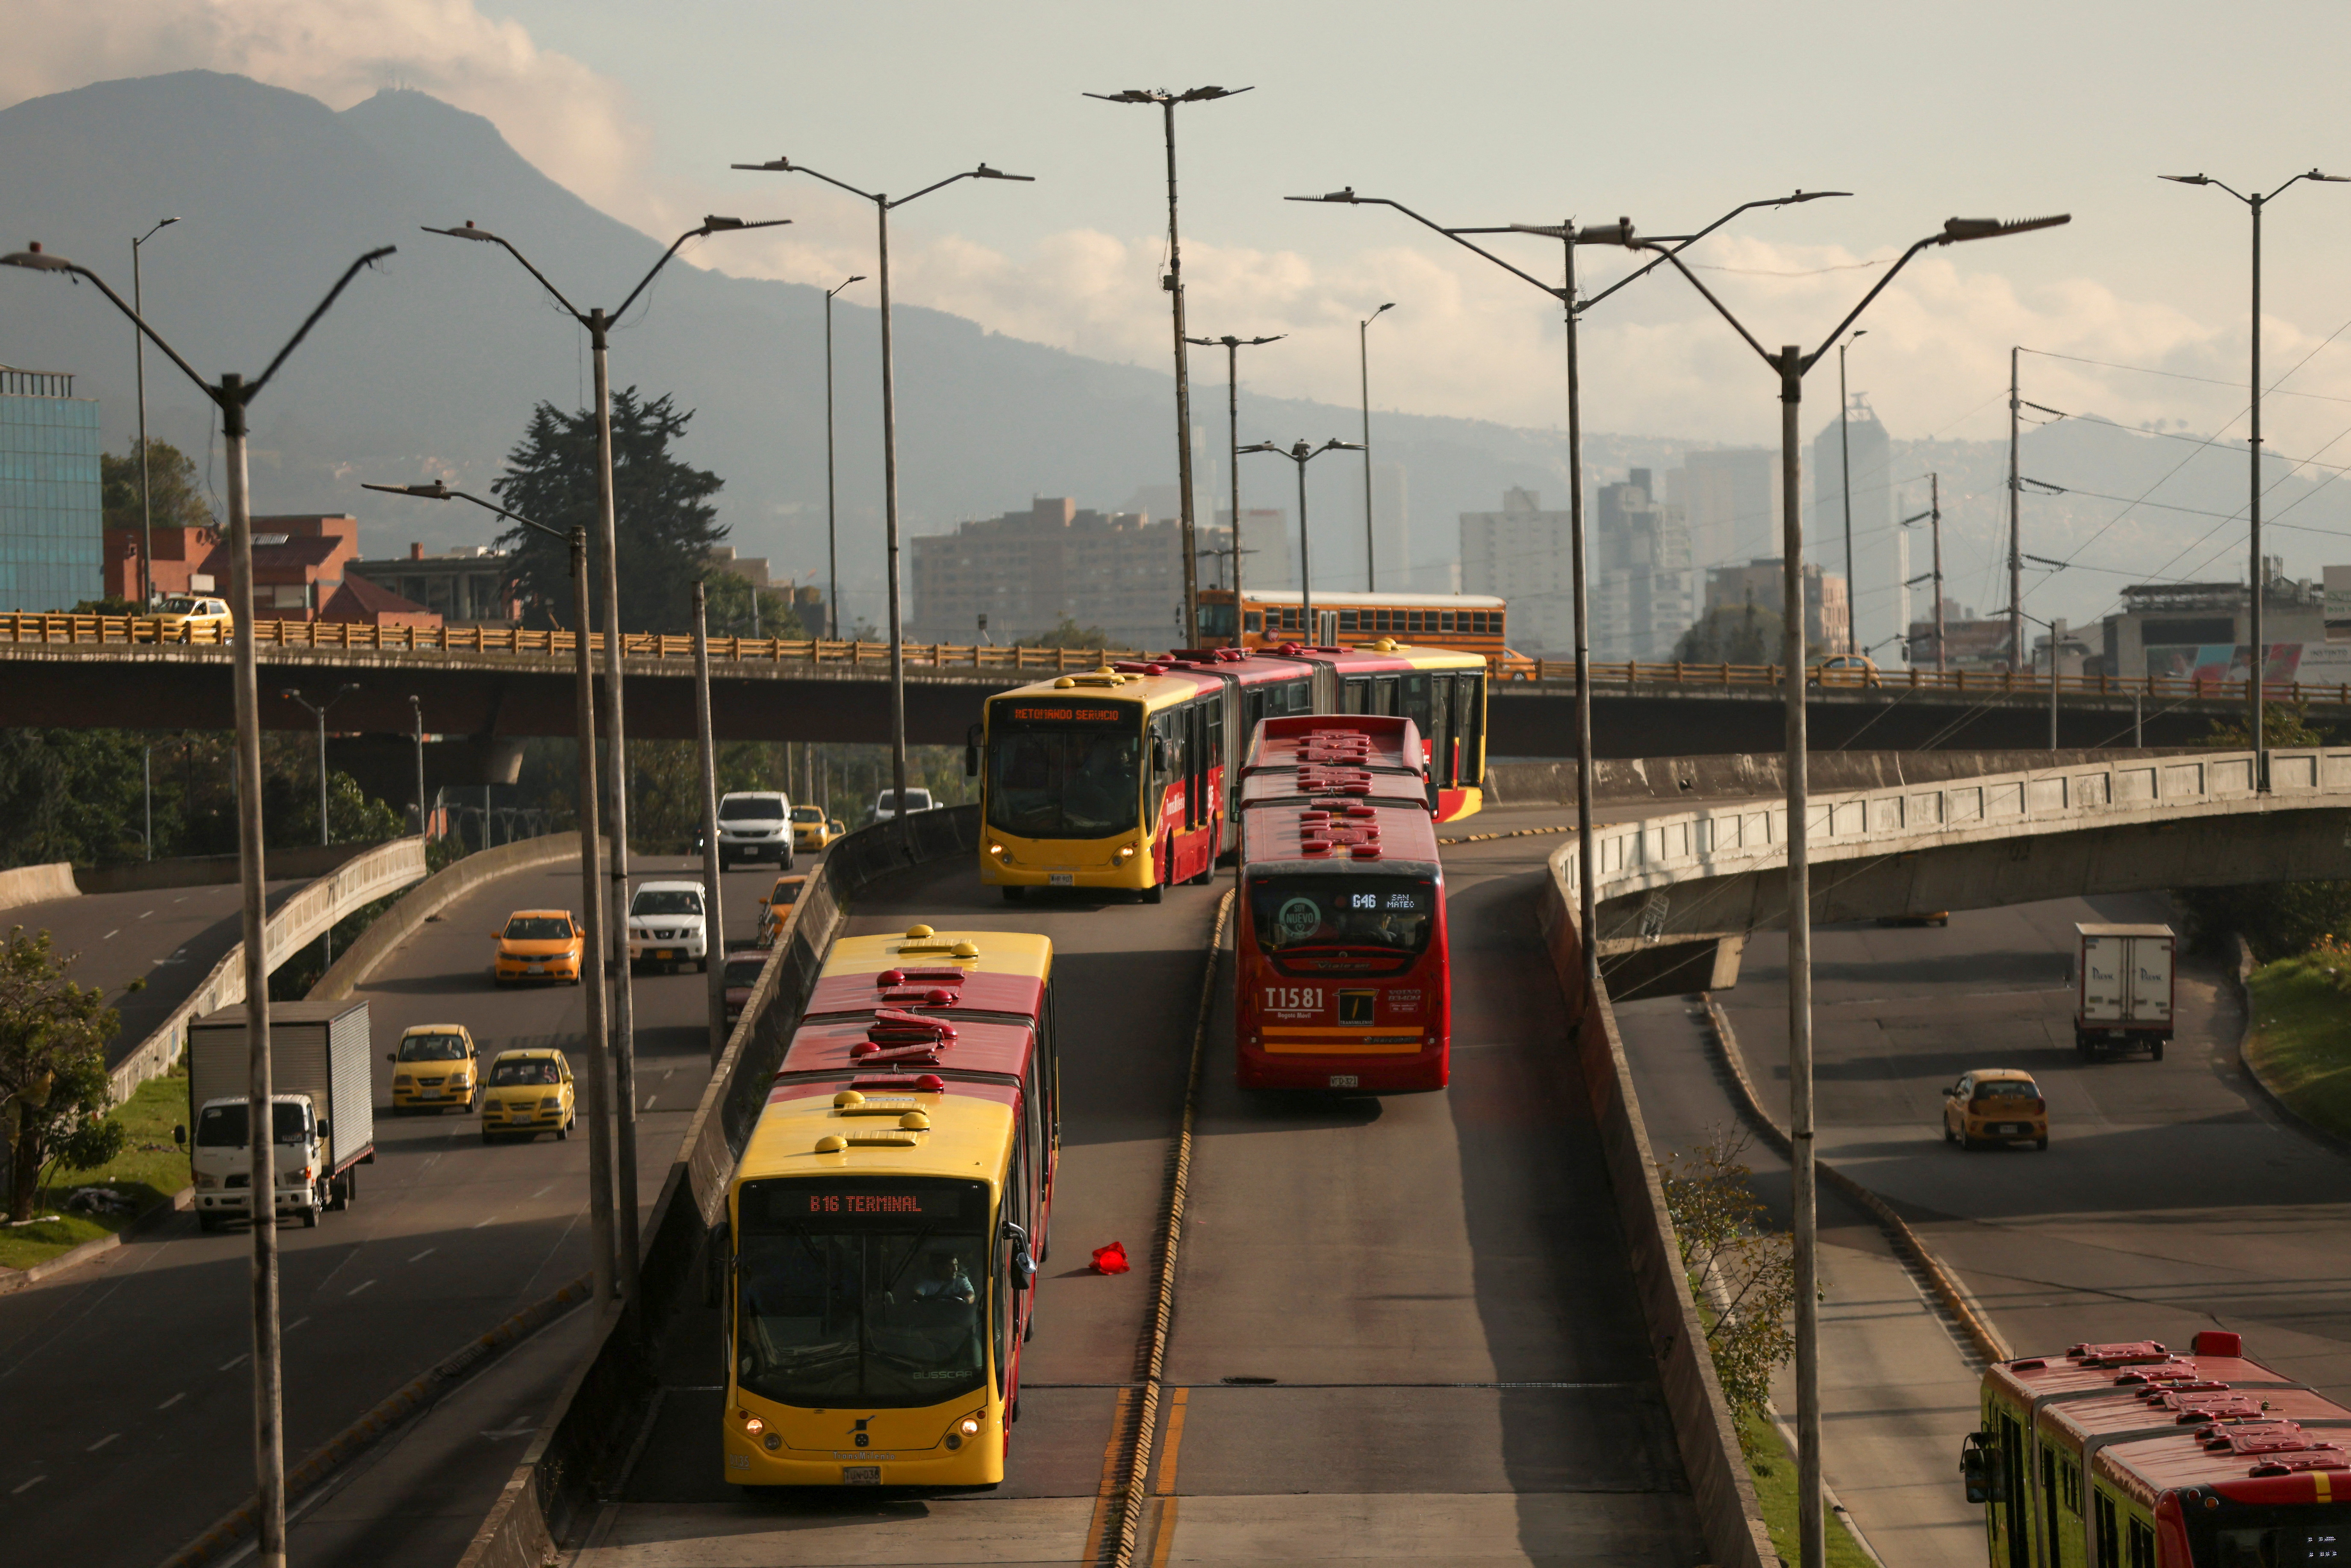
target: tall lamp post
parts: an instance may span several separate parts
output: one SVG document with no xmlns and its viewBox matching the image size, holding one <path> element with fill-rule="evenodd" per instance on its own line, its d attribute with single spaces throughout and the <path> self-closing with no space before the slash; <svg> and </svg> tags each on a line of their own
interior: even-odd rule
<svg viewBox="0 0 2351 1568">
<path fill-rule="evenodd" d="M 1232 540 L 1229 548 L 1233 561 L 1234 625 L 1232 646 L 1245 648 L 1245 626 L 1241 621 L 1242 584 L 1242 549 L 1238 461 L 1238 348 L 1245 346 L 1260 346 L 1280 340 L 1288 334 L 1262 336 L 1246 340 L 1229 334 L 1217 338 L 1191 338 L 1185 340 L 1197 346 L 1223 346 L 1227 349 L 1228 364 L 1228 459 Z M 1199 629 L 1195 625 L 1192 635 L 1197 636 Z"/>
<path fill-rule="evenodd" d="M 425 839 L 429 826 L 428 805 L 424 789 L 424 752 L 425 734 L 422 716 L 421 697 L 412 693 L 408 698 L 413 709 L 414 753 L 419 836 Z"/>
<path fill-rule="evenodd" d="M 251 1191 L 269 1191 L 275 1179 L 271 1113 L 272 1082 L 265 935 L 265 873 L 256 640 L 246 634 L 235 638 L 232 674 L 237 760 L 236 783 L 245 982 L 249 1051 L 248 1118 Z M 397 247 L 381 246 L 356 259 L 256 378 L 229 372 L 210 383 L 92 270 L 43 251 L 37 242 L 26 250 L 0 256 L 0 264 L 86 278 L 214 403 L 221 413 L 231 560 L 230 605 L 234 626 L 254 626 L 251 526 L 246 452 L 249 405 L 358 273 Z M 258 1563 L 261 1568 L 286 1568 L 284 1449 L 277 1231 L 274 1224 L 256 1224 L 251 1277 Z"/>
<path fill-rule="evenodd" d="M 963 179 L 980 179 L 1033 183 L 1033 177 L 1006 173 L 981 163 L 974 169 L 951 175 L 900 198 L 864 190 L 781 156 L 763 162 L 732 164 L 738 170 L 806 174 L 872 204 L 876 210 L 885 483 L 886 595 L 890 654 L 893 798 L 903 818 L 907 790 L 904 649 L 889 225 L 890 212 Z"/>
<path fill-rule="evenodd" d="M 1178 105 L 1215 100 L 1248 92 L 1251 88 L 1229 89 L 1217 86 L 1206 86 L 1177 92 L 1165 89 L 1126 89 L 1114 93 L 1088 93 L 1083 96 L 1118 104 L 1155 104 L 1163 109 L 1168 210 L 1168 267 L 1161 284 L 1171 298 L 1177 436 L 1179 511 L 1182 536 L 1185 636 L 1187 643 L 1199 635 L 1195 509 L 1187 355 L 1178 219 L 1176 110 Z"/>
<path fill-rule="evenodd" d="M 1656 260 L 1578 302 L 1573 256 L 1578 244 L 1627 245 L 1633 235 L 1629 219 L 1610 227 L 1577 228 L 1572 221 L 1554 225 L 1529 225 L 1447 227 L 1392 199 L 1359 196 L 1349 187 L 1322 196 L 1288 197 L 1291 201 L 1387 206 L 1469 250 L 1545 293 L 1562 305 L 1563 312 L 1569 449 L 1573 619 L 1575 647 L 1580 942 L 1587 992 L 1599 985 L 1595 894 L 1597 870 L 1592 824 L 1593 751 L 1583 485 L 1581 460 L 1579 319 L 1583 313 L 1662 264 Z M 1559 239 L 1563 250 L 1562 282 L 1556 287 L 1534 277 L 1465 236 L 1513 233 Z M 1750 209 L 1798 204 L 1845 193 L 1796 191 L 1792 196 L 1743 204 L 1690 235 L 1665 236 L 1684 249 Z"/>
<path fill-rule="evenodd" d="M 1287 448 L 1268 442 L 1237 448 L 1237 455 L 1268 453 L 1283 455 L 1296 465 L 1301 529 L 1301 639 L 1310 646 L 1317 642 L 1311 583 L 1311 537 L 1308 527 L 1306 465 L 1311 460 L 1328 452 L 1359 450 L 1358 445 L 1333 438 L 1316 448 L 1301 438 Z"/>
<path fill-rule="evenodd" d="M 1368 365 L 1367 332 L 1369 325 L 1395 307 L 1394 301 L 1383 304 L 1369 316 L 1359 321 L 1359 382 L 1361 399 L 1362 449 L 1364 455 L 1364 517 L 1366 549 L 1366 591 L 1376 591 L 1376 578 L 1373 486 L 1373 468 L 1369 434 Z"/>
<path fill-rule="evenodd" d="M 1930 246 L 1997 237 L 2066 224 L 2071 214 L 2017 221 L 1951 218 L 1940 231 L 1912 244 L 1817 348 L 1808 354 L 1797 344 L 1769 351 L 1673 252 L 1654 241 L 1633 241 L 1635 248 L 1656 248 L 1772 371 L 1779 381 L 1782 413 L 1783 535 L 1782 545 L 1787 839 L 1786 904 L 1792 1203 L 1795 1225 L 1795 1325 L 1798 1406 L 1800 1568 L 1823 1568 L 1824 1545 L 1820 1455 L 1817 1221 L 1813 1076 L 1808 853 L 1809 799 L 1806 771 L 1806 670 L 1799 421 L 1802 378 L 1910 260 Z"/>
<path fill-rule="evenodd" d="M 152 576 L 151 465 L 148 454 L 147 409 L 144 387 L 144 337 L 134 328 L 141 520 L 141 610 L 152 609 L 155 599 Z M 132 311 L 143 319 L 143 293 L 141 284 L 141 260 L 143 245 L 158 232 L 181 221 L 175 216 L 166 216 L 133 241 L 133 292 Z"/>
<path fill-rule="evenodd" d="M 522 266 L 564 311 L 588 331 L 591 347 L 599 449 L 597 542 L 601 548 L 605 668 L 604 733 L 609 752 L 607 815 L 612 847 L 608 874 L 612 911 L 610 937 L 613 978 L 612 1034 L 618 1120 L 616 1155 L 622 1276 L 632 1291 L 641 1257 L 634 1126 L 632 998 L 625 914 L 628 904 L 627 800 L 623 686 L 624 634 L 621 629 L 608 342 L 610 331 L 689 238 L 787 225 L 790 220 L 753 221 L 711 215 L 675 239 L 614 310 L 581 309 L 571 303 L 511 242 L 469 221 L 462 226 L 424 232 L 499 246 Z M 582 619 L 577 633 L 586 639 L 590 622 Z"/>
<path fill-rule="evenodd" d="M 832 303 L 835 297 L 852 284 L 863 280 L 863 275 L 853 275 L 825 293 L 826 436 L 827 442 L 829 601 L 830 636 L 838 642 L 841 634 L 838 568 L 835 423 L 835 397 Z"/>
<path fill-rule="evenodd" d="M 344 697 L 360 689 L 358 683 L 344 683 L 322 703 L 314 704 L 298 688 L 282 687 L 278 694 L 281 698 L 297 703 L 313 716 L 317 729 L 319 796 L 320 818 L 319 842 L 323 848 L 331 842 L 329 815 L 329 776 L 326 747 L 327 737 L 326 721 L 329 710 Z"/>
<path fill-rule="evenodd" d="M 2264 690 L 2267 667 L 2263 629 L 2264 570 L 2262 543 L 2261 484 L 2262 323 L 2262 219 L 2265 205 L 2297 182 L 2351 183 L 2351 176 L 2330 176 L 2314 168 L 2293 176 L 2271 191 L 2247 195 L 2205 174 L 2158 176 L 2173 183 L 2216 187 L 2240 201 L 2250 210 L 2251 243 L 2249 505 L 2251 569 L 2249 716 L 2255 762 L 2256 791 L 2267 792 L 2271 787 L 2265 732 Z"/>
<path fill-rule="evenodd" d="M 598 1301 L 609 1303 L 619 1298 L 614 1241 L 612 1086 L 608 1066 L 606 986 L 601 971 L 590 985 L 588 969 L 601 967 L 603 951 L 603 890 L 599 875 L 599 795 L 594 727 L 593 661 L 589 626 L 591 617 L 588 533 L 583 526 L 563 531 L 524 517 L 495 502 L 435 483 L 402 486 L 364 484 L 365 489 L 426 499 L 466 501 L 534 531 L 569 541 L 573 588 L 575 723 L 583 938 L 581 969 L 590 1112 L 590 1194 L 592 1286 Z"/>
<path fill-rule="evenodd" d="M 1846 383 L 1846 353 L 1853 341 L 1866 334 L 1866 329 L 1857 329 L 1838 344 L 1840 405 L 1839 422 L 1841 485 L 1846 584 L 1845 650 L 1848 653 L 1859 651 L 1855 629 L 1855 598 L 1857 586 L 1855 572 L 1848 422 L 1849 398 Z"/>
</svg>

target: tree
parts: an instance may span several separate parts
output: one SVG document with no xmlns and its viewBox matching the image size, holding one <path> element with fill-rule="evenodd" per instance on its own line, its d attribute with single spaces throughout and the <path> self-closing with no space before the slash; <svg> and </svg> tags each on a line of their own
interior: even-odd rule
<svg viewBox="0 0 2351 1568">
<path fill-rule="evenodd" d="M 799 618 L 789 594 L 755 587 L 747 579 L 730 571 L 710 569 L 705 576 L 707 624 L 710 637 L 761 637 L 794 641 L 804 640 L 812 635 Z"/>
<path fill-rule="evenodd" d="M 690 466 L 672 455 L 671 446 L 684 434 L 694 413 L 676 411 L 668 394 L 645 402 L 632 386 L 614 393 L 611 417 L 621 622 L 625 632 L 681 633 L 691 630 L 691 585 L 708 574 L 707 554 L 727 536 L 710 500 L 724 485 L 716 474 Z M 551 528 L 587 528 L 592 583 L 602 582 L 597 421 L 592 409 L 567 414 L 542 402 L 492 489 L 514 510 Z M 568 543 L 517 526 L 496 541 L 514 552 L 507 583 L 559 623 L 569 624 L 572 601 Z M 593 627 L 602 629 L 602 594 L 591 594 Z"/>
<path fill-rule="evenodd" d="M 2330 744 L 2327 734 L 2309 723 L 2306 701 L 2264 703 L 2262 730 L 2268 747 L 2316 747 Z M 2250 749 L 2251 725 L 2243 721 L 2213 720 L 2205 744 L 2220 748 Z"/>
<path fill-rule="evenodd" d="M 1107 633 L 1102 627 L 1081 627 L 1071 616 L 1064 614 L 1056 627 L 1046 632 L 1016 639 L 1014 645 L 1019 646 L 1078 650 L 1099 650 L 1108 646 Z"/>
<path fill-rule="evenodd" d="M 1794 1345 L 1789 1317 L 1796 1299 L 1792 1237 L 1763 1227 L 1767 1210 L 1751 1188 L 1750 1169 L 1739 1160 L 1746 1143 L 1744 1136 L 1725 1127 L 1697 1150 L 1656 1162 L 1692 1295 L 1708 1316 L 1708 1345 L 1744 1453 L 1754 1460 L 1748 1427 L 1768 1405 L 1772 1373 L 1792 1357 Z"/>
<path fill-rule="evenodd" d="M 120 1123 L 104 1117 L 110 1103 L 110 1084 L 103 1056 L 105 1045 L 120 1029 L 120 1017 L 99 988 L 79 987 L 68 977 L 73 957 L 57 958 L 47 931 L 29 936 L 17 925 L 0 946 L 0 1102 L 5 1102 L 10 1148 L 10 1216 L 16 1222 L 30 1219 L 45 1172 L 60 1164 L 81 1170 L 102 1165 L 120 1152 L 126 1135 Z"/>
<path fill-rule="evenodd" d="M 151 439 L 146 447 L 152 523 L 155 528 L 190 528 L 216 530 L 218 526 L 195 464 L 186 454 L 170 443 Z M 139 448 L 135 439 L 124 455 L 100 455 L 101 503 L 106 528 L 139 528 L 142 522 L 139 481 Z"/>
<path fill-rule="evenodd" d="M 1684 632 L 1674 649 L 1675 660 L 1698 664 L 1775 664 L 1782 659 L 1782 618 L 1776 611 L 1758 607 L 1751 601 L 1741 607 L 1719 606 Z"/>
</svg>

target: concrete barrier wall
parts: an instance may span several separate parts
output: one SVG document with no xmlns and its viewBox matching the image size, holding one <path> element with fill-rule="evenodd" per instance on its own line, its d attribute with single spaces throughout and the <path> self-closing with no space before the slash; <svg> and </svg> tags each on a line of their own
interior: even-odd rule
<svg viewBox="0 0 2351 1568">
<path fill-rule="evenodd" d="M 426 878 L 375 919 L 307 993 L 309 1000 L 341 1000 L 366 981 L 383 959 L 451 903 L 497 877 L 567 861 L 577 862 L 580 856 L 580 834 L 576 831 L 519 841 L 466 856 Z"/>
<path fill-rule="evenodd" d="M 1573 859 L 1573 841 L 1552 856 L 1541 902 L 1541 934 L 1570 1010 L 1573 1052 L 1562 1058 L 1565 1091 L 1583 1095 L 1593 1112 L 1651 1345 L 1711 1561 L 1720 1568 L 1761 1568 L 1777 1561 L 1707 1345 L 1703 1322 L 1687 1284 L 1628 1063 L 1604 987 L 1588 993 L 1583 980 L 1582 937 L 1575 925 L 1575 902 L 1563 870 Z"/>
<path fill-rule="evenodd" d="M 53 862 L 0 870 L 0 910 L 80 894 L 83 890 L 78 885 L 71 862 Z"/>
<path fill-rule="evenodd" d="M 861 830 L 836 843 L 790 910 L 754 993 L 720 1057 L 652 1211 L 635 1291 L 621 1312 L 607 1312 L 555 1410 L 530 1446 L 461 1560 L 460 1568 L 541 1568 L 597 1505 L 598 1489 L 616 1479 L 656 1380 L 649 1357 L 683 1296 L 695 1287 L 709 1228 L 722 1214 L 727 1185 L 847 907 L 875 879 L 925 862 L 977 852 L 979 821 L 976 805 L 925 813 Z"/>
<path fill-rule="evenodd" d="M 82 893 L 92 894 L 185 886 L 226 884 L 239 881 L 240 861 L 236 854 L 171 858 L 80 870 L 76 875 Z M 310 879 L 321 876 L 387 841 L 269 849 L 265 866 L 271 880 Z"/>
<path fill-rule="evenodd" d="M 2159 747 L 2020 751 L 1813 751 L 1808 755 L 1808 779 L 1815 791 L 1868 789 L 2031 769 L 2062 768 L 2135 758 L 2180 755 L 2199 748 Z M 1766 752 L 1621 759 L 1595 758 L 1594 800 L 1604 803 L 1785 794 L 1784 754 Z M 1487 787 L 1496 804 L 1573 804 L 1578 767 L 1573 761 L 1516 760 L 1489 763 Z"/>
<path fill-rule="evenodd" d="M 411 837 L 366 847 L 284 901 L 265 923 L 265 955 L 272 970 L 292 952 L 325 933 L 334 923 L 359 907 L 426 876 L 423 839 Z M 246 1000 L 243 946 L 241 941 L 230 948 L 181 1005 L 110 1070 L 112 1092 L 117 1103 L 128 1098 L 140 1084 L 168 1071 L 182 1051 L 186 1025 L 192 1017 Z"/>
</svg>

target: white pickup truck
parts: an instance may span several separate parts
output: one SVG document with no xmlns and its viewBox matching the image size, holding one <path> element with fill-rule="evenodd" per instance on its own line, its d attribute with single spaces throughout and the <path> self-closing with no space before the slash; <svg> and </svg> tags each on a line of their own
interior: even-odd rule
<svg viewBox="0 0 2351 1568">
<path fill-rule="evenodd" d="M 345 1208 L 356 1198 L 357 1166 L 373 1162 L 370 1019 L 366 1001 L 272 1003 L 270 1014 L 274 1209 L 314 1228 L 322 1213 Z M 194 1209 L 203 1230 L 252 1217 L 249 1099 L 250 1064 L 246 1009 L 239 1005 L 193 1020 L 189 1033 L 191 1128 L 175 1128 L 175 1135 L 190 1148 Z"/>
</svg>

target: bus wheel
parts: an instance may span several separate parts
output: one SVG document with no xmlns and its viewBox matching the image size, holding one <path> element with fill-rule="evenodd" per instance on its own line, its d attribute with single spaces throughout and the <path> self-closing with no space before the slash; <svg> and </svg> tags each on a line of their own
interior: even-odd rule
<svg viewBox="0 0 2351 1568">
<path fill-rule="evenodd" d="M 1148 904 L 1158 904 L 1164 901 L 1165 883 L 1156 882 L 1139 892 L 1138 898 L 1139 902 Z"/>
</svg>

